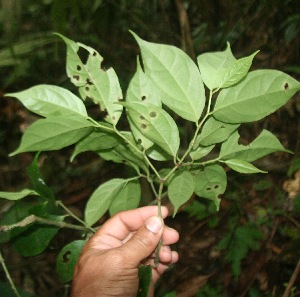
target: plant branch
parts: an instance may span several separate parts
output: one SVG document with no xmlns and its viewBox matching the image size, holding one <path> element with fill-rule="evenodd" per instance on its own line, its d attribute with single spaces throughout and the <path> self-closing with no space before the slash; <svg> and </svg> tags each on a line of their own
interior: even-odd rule
<svg viewBox="0 0 300 297">
<path fill-rule="evenodd" d="M 284 293 L 282 297 L 288 297 L 290 296 L 290 292 L 297 278 L 299 273 L 300 273 L 300 257 L 298 261 L 298 262 L 292 275 L 286 288 Z"/>
<path fill-rule="evenodd" d="M 6 232 L 19 227 L 25 227 L 31 224 L 36 223 L 48 225 L 53 226 L 55 226 L 59 228 L 67 228 L 82 231 L 91 231 L 90 228 L 85 227 L 67 223 L 60 221 L 56 221 L 43 218 L 35 216 L 36 215 L 30 215 L 19 222 L 14 224 L 0 226 L 0 232 Z"/>
<path fill-rule="evenodd" d="M 6 276 L 16 297 L 21 297 L 21 296 L 18 291 L 14 283 L 8 270 L 4 259 L 0 250 L 0 262 Z"/>
</svg>

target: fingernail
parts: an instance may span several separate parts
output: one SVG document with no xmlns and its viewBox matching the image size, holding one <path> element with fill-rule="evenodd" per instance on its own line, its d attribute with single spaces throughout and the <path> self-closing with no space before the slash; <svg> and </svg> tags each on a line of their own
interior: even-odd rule
<svg viewBox="0 0 300 297">
<path fill-rule="evenodd" d="M 147 229 L 153 233 L 158 233 L 161 229 L 163 225 L 163 224 L 162 220 L 158 217 L 154 216 L 156 217 L 152 217 L 147 220 L 145 224 Z"/>
</svg>

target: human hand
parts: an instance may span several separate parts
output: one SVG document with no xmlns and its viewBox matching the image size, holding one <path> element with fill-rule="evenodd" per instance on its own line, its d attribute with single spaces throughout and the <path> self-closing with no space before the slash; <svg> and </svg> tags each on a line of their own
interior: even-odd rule
<svg viewBox="0 0 300 297">
<path fill-rule="evenodd" d="M 86 244 L 79 259 L 75 269 L 72 287 L 71 297 L 107 297 L 109 296 L 136 297 L 139 283 L 138 272 L 138 268 L 141 263 L 152 266 L 152 282 L 149 291 L 149 297 L 153 296 L 154 292 L 154 285 L 162 273 L 167 269 L 170 264 L 177 262 L 178 258 L 177 252 L 171 250 L 169 246 L 178 241 L 179 236 L 177 231 L 164 225 L 163 221 L 156 215 L 158 211 L 157 206 L 149 206 L 127 211 L 118 213 L 108 220 L 95 234 Z M 159 255 L 160 264 L 154 266 L 153 254 L 161 238 L 163 242 Z M 162 207 L 162 215 L 164 219 L 168 213 L 167 208 Z"/>
</svg>

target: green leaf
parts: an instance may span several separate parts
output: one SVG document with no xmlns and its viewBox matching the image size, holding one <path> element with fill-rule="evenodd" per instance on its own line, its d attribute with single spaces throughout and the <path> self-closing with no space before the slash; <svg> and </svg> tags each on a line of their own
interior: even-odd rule
<svg viewBox="0 0 300 297">
<path fill-rule="evenodd" d="M 219 94 L 213 111 L 213 115 L 217 120 L 229 123 L 240 123 L 256 121 L 265 117 L 284 105 L 296 92 L 300 90 L 300 84 L 297 80 L 282 72 L 275 70 L 257 70 L 249 73 L 242 82 L 230 88 L 222 90 Z"/>
<path fill-rule="evenodd" d="M 115 178 L 108 181 L 100 185 L 93 193 L 89 199 L 86 206 L 85 211 L 85 220 L 88 226 L 91 226 L 99 220 L 105 213 L 109 208 L 112 202 L 128 181 L 124 179 Z"/>
<path fill-rule="evenodd" d="M 73 153 L 71 157 L 71 161 L 73 161 L 76 156 L 82 152 L 91 151 L 97 152 L 97 151 L 110 149 L 118 145 L 122 140 L 116 136 L 117 135 L 106 131 L 96 130 L 97 131 L 93 131 L 88 135 L 84 138 L 78 142 Z"/>
<path fill-rule="evenodd" d="M 230 45 L 231 44 L 227 43 L 227 47 L 224 51 L 216 52 L 211 52 L 202 54 L 197 57 L 197 61 L 200 69 L 202 79 L 206 86 L 211 90 L 216 89 L 220 87 L 222 83 L 221 81 L 226 71 L 236 60 L 231 51 Z"/>
<path fill-rule="evenodd" d="M 233 133 L 227 140 L 227 141 L 222 144 L 219 157 L 224 160 L 231 159 L 237 159 L 246 161 L 251 162 L 269 154 L 277 151 L 290 152 L 290 151 L 284 148 L 276 137 L 270 132 L 264 129 L 259 136 L 251 143 L 247 145 L 242 145 L 238 143 L 240 137 L 238 132 Z"/>
<path fill-rule="evenodd" d="M 53 191 L 47 186 L 42 176 L 41 175 L 39 168 L 38 159 L 39 161 L 39 153 L 37 153 L 34 159 L 30 165 L 26 168 L 27 175 L 29 176 L 31 183 L 35 191 L 42 197 L 50 201 L 54 202 L 55 198 Z"/>
<path fill-rule="evenodd" d="M 131 118 L 134 122 L 136 126 L 143 135 L 152 141 L 164 150 L 169 154 L 175 156 L 178 150 L 180 141 L 179 134 L 177 126 L 175 122 L 167 112 L 160 108 L 150 103 L 142 102 L 133 102 L 129 103 L 122 103 L 127 109 Z"/>
<path fill-rule="evenodd" d="M 19 200 L 26 197 L 30 195 L 39 195 L 36 191 L 29 189 L 24 189 L 18 192 L 0 192 L 0 198 L 10 200 Z"/>
<path fill-rule="evenodd" d="M 227 166 L 236 171 L 240 173 L 250 174 L 255 173 L 266 173 L 266 172 L 259 169 L 250 163 L 243 160 L 235 159 L 228 159 L 230 160 L 225 160 L 224 163 L 226 163 Z"/>
<path fill-rule="evenodd" d="M 122 112 L 122 106 L 114 103 L 116 103 L 123 99 L 122 91 L 120 87 L 119 81 L 114 69 L 110 68 L 107 70 L 102 69 L 102 64 L 103 58 L 99 53 L 90 47 L 80 43 L 77 43 L 59 34 L 56 34 L 64 40 L 67 46 L 67 74 L 73 84 L 79 88 L 79 91 L 83 99 L 90 98 L 97 104 L 99 104 L 100 108 L 103 112 L 107 112 L 107 116 L 105 116 L 105 120 L 115 125 L 117 124 Z M 87 50 L 88 58 L 85 64 L 79 57 L 78 52 L 81 49 Z"/>
<path fill-rule="evenodd" d="M 206 147 L 199 146 L 195 149 L 190 152 L 190 156 L 192 160 L 198 160 L 202 158 L 207 155 L 214 149 L 215 145 L 211 145 L 209 146 L 204 146 Z"/>
<path fill-rule="evenodd" d="M 26 231 L 22 232 L 19 236 L 14 239 L 13 244 L 14 249 L 21 255 L 25 257 L 34 256 L 39 254 L 43 252 L 48 246 L 54 237 L 57 233 L 60 228 L 52 226 L 35 224 L 29 227 Z M 64 217 L 62 216 L 47 215 L 47 219 L 58 221 L 62 221 Z"/>
<path fill-rule="evenodd" d="M 182 171 L 177 174 L 171 179 L 169 184 L 168 185 L 168 196 L 174 207 L 174 210 L 173 217 L 175 216 L 180 206 L 182 205 L 189 200 L 192 195 L 194 191 L 194 181 L 193 177 L 190 172 L 186 171 Z"/>
<path fill-rule="evenodd" d="M 137 297 L 147 297 L 148 295 L 148 293 L 152 279 L 152 267 L 149 265 L 143 265 L 138 268 L 139 284 L 139 289 L 137 295 Z"/>
<path fill-rule="evenodd" d="M 227 184 L 227 180 L 226 173 L 222 166 L 217 164 L 213 164 L 205 167 L 203 171 L 201 171 L 194 177 L 195 187 L 195 193 L 200 197 L 213 201 L 216 207 L 217 211 L 219 210 L 220 200 L 218 196 L 224 193 L 226 189 Z"/>
<path fill-rule="evenodd" d="M 44 119 L 39 120 L 35 122 L 30 126 L 26 129 L 25 133 L 22 138 L 20 146 L 17 150 L 10 154 L 11 157 L 19 153 L 25 152 L 58 150 L 67 146 L 71 145 L 75 143 L 85 136 L 90 133 L 95 125 L 87 119 L 83 117 L 76 115 L 67 115 L 65 116 L 61 116 L 51 117 Z"/>
<path fill-rule="evenodd" d="M 138 180 L 132 180 L 127 182 L 114 199 L 109 209 L 109 212 L 111 216 L 118 212 L 137 208 L 139 204 L 141 196 L 141 188 Z"/>
<path fill-rule="evenodd" d="M 161 95 L 162 102 L 184 119 L 195 122 L 199 120 L 205 104 L 205 97 L 204 86 L 198 69 L 195 63 L 181 50 L 173 46 L 161 44 L 152 43 L 145 41 L 138 37 L 135 33 L 131 32 L 139 45 L 141 51 L 145 73 L 152 81 Z"/>
<path fill-rule="evenodd" d="M 247 57 L 242 58 L 235 61 L 225 70 L 225 72 L 220 80 L 220 88 L 226 88 L 232 86 L 236 84 L 242 79 L 245 77 L 249 70 L 252 64 L 252 63 L 254 56 L 260 51 L 257 51 L 251 55 Z"/>
<path fill-rule="evenodd" d="M 202 129 L 201 134 L 198 135 L 195 142 L 195 148 L 199 145 L 203 146 L 207 146 L 225 141 L 240 125 L 238 124 L 230 124 L 222 122 L 219 121 L 212 117 L 210 117 L 205 123 Z"/>
<path fill-rule="evenodd" d="M 138 58 L 137 60 L 137 69 L 135 74 L 130 83 L 127 91 L 126 100 L 128 102 L 142 101 L 146 102 L 151 103 L 156 106 L 161 108 L 162 106 L 159 93 L 157 92 L 155 87 L 152 83 L 150 79 L 146 76 L 142 69 Z M 128 116 L 128 120 L 130 124 L 131 130 L 136 140 L 142 145 L 145 150 L 153 146 L 153 142 L 144 136 L 139 130 L 136 126 L 133 120 Z"/>
<path fill-rule="evenodd" d="M 123 131 L 120 133 L 122 133 L 128 141 L 124 141 L 114 147 L 110 149 L 102 150 L 98 151 L 100 157 L 105 160 L 112 161 L 116 163 L 123 163 L 132 167 L 139 173 L 139 168 L 143 169 L 146 172 L 148 172 L 148 165 L 145 160 L 142 154 L 137 152 L 138 148 L 137 144 L 136 144 L 132 133 Z M 130 142 L 132 146 L 127 143 Z M 133 145 L 136 149 L 132 148 Z"/>
<path fill-rule="evenodd" d="M 62 115 L 79 114 L 87 117 L 87 112 L 82 100 L 69 91 L 63 88 L 57 86 L 49 85 L 37 85 L 21 92 L 6 94 L 8 96 L 16 97 L 26 108 L 32 112 L 45 117 Z"/>
<path fill-rule="evenodd" d="M 168 153 L 158 146 L 154 144 L 153 146 L 146 151 L 147 156 L 152 159 L 158 161 L 164 161 L 171 160 L 173 159 L 172 155 L 168 154 Z"/>
<path fill-rule="evenodd" d="M 73 277 L 75 267 L 81 252 L 86 242 L 85 240 L 77 240 L 69 243 L 65 246 L 63 248 L 58 255 L 56 261 L 56 269 L 58 273 L 58 275 L 61 281 L 65 283 L 71 281 Z"/>
</svg>

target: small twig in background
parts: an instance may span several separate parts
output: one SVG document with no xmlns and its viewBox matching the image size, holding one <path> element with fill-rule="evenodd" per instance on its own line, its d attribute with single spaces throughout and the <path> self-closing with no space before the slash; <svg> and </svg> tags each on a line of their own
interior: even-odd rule
<svg viewBox="0 0 300 297">
<path fill-rule="evenodd" d="M 286 288 L 284 293 L 282 297 L 288 297 L 290 296 L 290 292 L 297 278 L 299 273 L 300 273 L 300 257 L 298 261 L 298 262 L 292 275 Z"/>
</svg>

